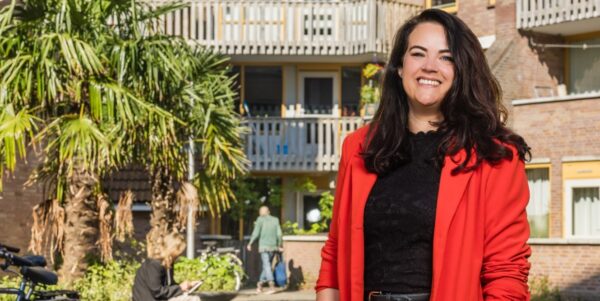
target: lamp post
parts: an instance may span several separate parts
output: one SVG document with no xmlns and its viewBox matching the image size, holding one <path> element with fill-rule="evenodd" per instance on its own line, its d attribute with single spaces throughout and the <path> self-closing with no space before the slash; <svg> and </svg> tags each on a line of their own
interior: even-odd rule
<svg viewBox="0 0 600 301">
<path fill-rule="evenodd" d="M 188 214 L 186 232 L 186 257 L 189 259 L 193 259 L 195 254 L 195 240 L 194 236 L 195 232 L 194 217 L 195 211 L 198 208 L 194 208 L 192 202 L 189 202 Z M 193 135 L 190 135 L 188 143 L 188 182 L 193 183 L 195 171 L 194 156 L 194 144 Z M 193 109 L 194 103 L 193 98 L 191 103 Z"/>
</svg>

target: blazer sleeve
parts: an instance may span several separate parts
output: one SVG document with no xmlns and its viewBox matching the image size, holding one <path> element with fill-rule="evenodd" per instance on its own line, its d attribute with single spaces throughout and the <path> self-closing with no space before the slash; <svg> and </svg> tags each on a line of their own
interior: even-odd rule
<svg viewBox="0 0 600 301">
<path fill-rule="evenodd" d="M 327 240 L 321 252 L 322 260 L 318 279 L 315 288 L 317 292 L 326 288 L 338 288 L 337 261 L 337 241 L 338 233 L 339 211 L 342 191 L 346 188 L 342 186 L 350 156 L 348 147 L 349 143 L 348 141 L 351 136 L 348 136 L 348 138 L 344 140 L 337 178 L 336 185 L 336 190 L 334 198 L 333 213 Z"/>
<path fill-rule="evenodd" d="M 529 200 L 529 189 L 523 161 L 519 159 L 513 148 L 513 157 L 511 161 L 506 160 L 496 166 L 490 166 L 490 173 L 486 183 L 484 246 L 484 253 L 481 280 L 484 300 L 488 301 L 503 300 L 530 300 L 527 281 L 530 267 L 528 259 L 532 251 L 527 243 L 529 236 L 529 226 L 525 209 Z"/>
<path fill-rule="evenodd" d="M 153 297 L 160 300 L 172 298 L 183 294 L 184 293 L 180 286 L 176 284 L 167 285 L 163 285 L 161 278 L 163 275 L 167 277 L 166 273 L 170 273 L 165 268 L 158 264 L 147 264 L 148 271 L 146 280 L 147 282 L 147 286 L 150 290 Z"/>
</svg>

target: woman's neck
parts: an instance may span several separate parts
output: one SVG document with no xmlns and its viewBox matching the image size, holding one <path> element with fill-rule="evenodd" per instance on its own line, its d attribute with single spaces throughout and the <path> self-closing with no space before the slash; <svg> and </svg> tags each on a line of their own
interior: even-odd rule
<svg viewBox="0 0 600 301">
<path fill-rule="evenodd" d="M 409 110 L 408 127 L 409 131 L 413 133 L 433 131 L 437 130 L 438 126 L 434 124 L 443 120 L 443 116 L 441 112 L 437 111 L 438 112 L 416 112 L 413 110 Z"/>
</svg>

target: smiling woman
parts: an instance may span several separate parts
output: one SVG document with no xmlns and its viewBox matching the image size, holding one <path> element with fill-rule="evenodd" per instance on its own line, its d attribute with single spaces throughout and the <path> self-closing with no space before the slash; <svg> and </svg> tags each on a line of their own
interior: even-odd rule
<svg viewBox="0 0 600 301">
<path fill-rule="evenodd" d="M 523 138 L 506 127 L 506 113 L 501 104 L 501 90 L 488 65 L 478 40 L 471 30 L 457 17 L 438 9 L 428 9 L 408 21 L 398 30 L 385 71 L 379 108 L 370 124 L 349 135 L 344 142 L 329 236 L 322 251 L 322 262 L 317 288 L 317 301 L 431 300 L 436 301 L 471 300 L 529 300 L 527 283 L 530 249 L 527 243 L 529 229 L 525 210 L 529 194 L 523 160 L 530 151 Z"/>
</svg>

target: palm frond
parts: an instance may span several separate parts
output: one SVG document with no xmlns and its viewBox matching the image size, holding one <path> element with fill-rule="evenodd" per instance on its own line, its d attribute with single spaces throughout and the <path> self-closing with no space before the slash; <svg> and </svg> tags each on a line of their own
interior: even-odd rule
<svg viewBox="0 0 600 301">
<path fill-rule="evenodd" d="M 3 164 L 2 168 L 6 167 L 9 171 L 14 171 L 16 164 L 18 158 L 23 158 L 26 153 L 26 149 L 27 137 L 32 138 L 37 128 L 36 122 L 40 120 L 34 116 L 26 109 L 16 112 L 11 104 L 8 104 L 1 109 L 0 118 L 0 143 L 2 159 L 1 159 Z M 0 183 L 2 182 L 2 174 L 0 174 Z M 1 183 L 0 185 L 0 192 L 2 188 Z"/>
</svg>

